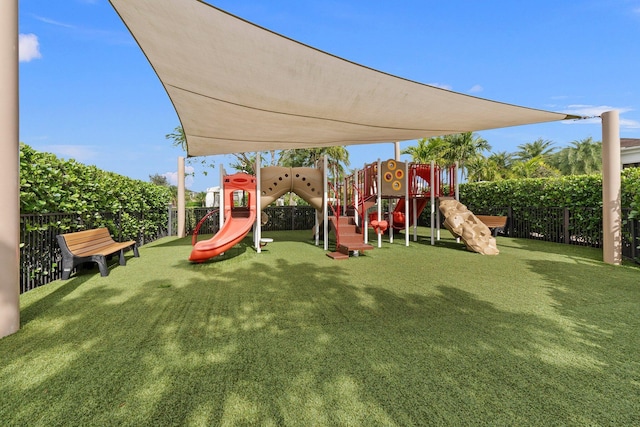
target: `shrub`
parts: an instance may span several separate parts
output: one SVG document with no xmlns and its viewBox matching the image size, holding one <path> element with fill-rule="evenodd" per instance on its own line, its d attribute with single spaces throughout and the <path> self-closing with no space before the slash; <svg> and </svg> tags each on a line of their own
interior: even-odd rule
<svg viewBox="0 0 640 427">
<path fill-rule="evenodd" d="M 22 214 L 54 213 L 74 213 L 85 222 L 99 226 L 108 226 L 113 233 L 113 219 L 102 218 L 103 213 L 117 214 L 122 213 L 121 223 L 123 235 L 131 238 L 137 235 L 141 226 L 147 232 L 153 233 L 159 225 L 166 223 L 166 208 L 171 199 L 169 188 L 103 171 L 94 166 L 87 166 L 73 160 L 58 159 L 54 154 L 39 152 L 26 144 L 20 143 L 20 208 Z M 74 228 L 74 224 L 54 224 L 62 230 Z M 133 221 L 131 214 L 136 214 L 142 219 Z"/>
</svg>

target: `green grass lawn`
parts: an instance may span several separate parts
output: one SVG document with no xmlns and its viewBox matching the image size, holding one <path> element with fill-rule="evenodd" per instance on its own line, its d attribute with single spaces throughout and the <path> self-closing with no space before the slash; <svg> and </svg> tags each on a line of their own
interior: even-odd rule
<svg viewBox="0 0 640 427">
<path fill-rule="evenodd" d="M 199 265 L 189 264 L 190 239 L 167 238 L 140 248 L 141 258 L 128 258 L 127 267 L 114 266 L 105 279 L 94 270 L 82 271 L 69 281 L 53 283 L 21 295 L 22 327 L 18 333 L 0 340 L 0 421 L 2 425 L 31 426 L 79 425 L 368 426 L 458 425 L 640 425 L 640 269 L 631 265 L 619 267 L 602 264 L 600 250 L 519 239 L 498 238 L 499 256 L 483 256 L 466 251 L 444 231 L 442 240 L 432 247 L 425 237 L 405 248 L 402 236 L 393 243 L 341 262 L 332 260 L 310 241 L 310 232 L 263 232 L 275 240 L 258 255 L 246 241 L 218 259 Z"/>
</svg>

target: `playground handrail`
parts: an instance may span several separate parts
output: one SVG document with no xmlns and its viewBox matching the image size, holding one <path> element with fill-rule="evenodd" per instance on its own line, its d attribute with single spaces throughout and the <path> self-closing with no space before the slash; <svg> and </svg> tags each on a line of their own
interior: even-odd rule
<svg viewBox="0 0 640 427">
<path fill-rule="evenodd" d="M 362 196 L 361 192 L 355 182 L 351 183 L 354 193 L 354 200 L 357 195 L 358 204 L 355 203 L 355 200 L 350 201 L 353 206 L 356 214 L 359 216 L 360 220 L 358 224 L 362 228 L 365 222 L 365 217 L 366 213 L 364 209 L 365 200 Z M 362 209 L 359 208 L 362 206 Z"/>
<path fill-rule="evenodd" d="M 197 237 L 200 229 L 203 224 L 208 217 L 214 214 L 219 212 L 220 211 L 219 207 L 208 212 L 198 223 L 195 228 L 193 232 L 192 239 L 192 246 L 194 246 L 197 242 Z"/>
<path fill-rule="evenodd" d="M 336 247 L 338 247 L 340 243 L 339 238 L 339 228 L 340 206 L 340 198 L 336 188 L 332 182 L 328 181 L 328 198 L 327 202 L 333 213 L 336 219 L 334 224 L 335 228 L 336 240 Z M 331 203 L 328 201 L 332 199 L 331 194 L 333 194 L 333 198 L 335 201 L 335 203 Z M 337 211 L 336 208 L 336 204 L 337 206 Z"/>
</svg>

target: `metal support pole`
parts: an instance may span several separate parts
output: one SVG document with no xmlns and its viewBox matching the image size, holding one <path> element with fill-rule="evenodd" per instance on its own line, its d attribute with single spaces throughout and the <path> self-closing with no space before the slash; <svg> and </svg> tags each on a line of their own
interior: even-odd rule
<svg viewBox="0 0 640 427">
<path fill-rule="evenodd" d="M 346 217 L 347 213 L 347 179 L 345 176 L 342 181 L 342 195 L 344 214 Z M 336 177 L 336 182 L 338 178 L 339 177 Z M 340 187 L 336 186 L 338 190 L 339 188 Z"/>
<path fill-rule="evenodd" d="M 459 195 L 459 187 L 458 182 L 459 184 L 459 177 L 458 179 L 459 173 L 459 163 L 457 160 L 455 163 L 455 171 L 453 175 L 455 179 L 454 186 L 455 198 L 458 202 L 460 200 Z"/>
<path fill-rule="evenodd" d="M 435 162 L 431 160 L 430 165 L 430 185 L 429 183 L 430 191 L 430 200 L 431 204 L 430 219 L 431 232 L 430 233 L 431 241 L 431 245 L 435 245 L 435 216 L 434 218 L 435 210 L 435 192 L 440 190 L 434 185 L 435 181 Z"/>
<path fill-rule="evenodd" d="M 358 173 L 357 168 L 353 173 L 353 178 L 352 182 L 353 188 L 347 190 L 352 191 L 353 197 L 353 203 L 355 210 L 355 218 L 357 226 L 362 227 L 363 225 L 363 212 L 364 206 L 360 207 L 360 202 L 358 190 Z M 366 234 L 363 230 L 363 233 L 366 239 Z"/>
<path fill-rule="evenodd" d="M 0 338 L 17 332 L 20 325 L 20 315 L 19 304 L 20 282 L 19 274 L 20 268 L 19 248 L 20 242 L 19 173 L 19 140 L 18 29 L 18 0 L 13 0 L 0 1 L 0 65 L 0 126 L 0 192 L 2 199 L 0 206 L 0 274 L 2 278 L 0 282 Z"/>
<path fill-rule="evenodd" d="M 178 180 L 177 209 L 178 211 L 177 215 L 178 217 L 177 230 L 178 238 L 186 237 L 185 226 L 185 158 L 180 156 L 178 159 Z"/>
<path fill-rule="evenodd" d="M 223 229 L 224 221 L 225 221 L 224 214 L 225 204 L 228 202 L 225 200 L 224 189 L 224 177 L 226 176 L 226 172 L 224 169 L 223 165 L 220 165 L 220 175 L 219 210 L 219 230 Z"/>
<path fill-rule="evenodd" d="M 602 160 L 603 166 L 602 170 L 603 182 L 603 259 L 605 263 L 620 265 L 622 261 L 621 205 L 621 170 L 619 124 L 619 116 L 618 111 L 610 111 L 602 114 Z"/>
<path fill-rule="evenodd" d="M 261 155 L 259 151 L 256 154 L 255 172 L 256 180 L 256 198 L 255 202 L 256 206 L 256 217 L 254 239 L 254 246 L 257 253 L 261 253 L 261 215 L 262 211 L 261 206 Z"/>
<path fill-rule="evenodd" d="M 393 244 L 394 234 L 394 226 L 393 228 L 394 222 L 393 214 L 394 210 L 394 203 L 392 203 L 392 199 L 386 199 L 388 200 L 387 209 L 388 226 L 389 238 L 389 243 Z M 396 205 L 397 203 L 397 199 L 395 203 Z"/>
<path fill-rule="evenodd" d="M 381 161 L 382 160 L 378 159 L 377 168 L 377 178 L 376 176 L 377 184 L 377 208 L 378 216 L 377 220 L 380 221 L 382 220 L 382 208 L 381 185 Z M 378 248 L 382 248 L 382 234 L 379 230 L 377 234 L 378 244 Z"/>
<path fill-rule="evenodd" d="M 410 224 L 409 208 L 410 186 L 414 183 L 410 182 L 409 167 L 409 162 L 405 162 L 405 179 L 406 181 L 405 200 L 405 246 L 409 246 Z M 415 220 L 415 213 L 414 218 Z"/>
<path fill-rule="evenodd" d="M 329 232 L 328 225 L 328 177 L 327 171 L 328 167 L 328 160 L 326 154 L 323 158 L 323 222 L 324 244 L 324 251 L 328 250 L 329 243 L 329 239 L 328 232 Z"/>
<path fill-rule="evenodd" d="M 414 242 L 418 242 L 417 229 L 418 218 L 417 205 L 417 199 L 414 198 L 412 203 L 413 215 L 413 238 Z"/>
</svg>

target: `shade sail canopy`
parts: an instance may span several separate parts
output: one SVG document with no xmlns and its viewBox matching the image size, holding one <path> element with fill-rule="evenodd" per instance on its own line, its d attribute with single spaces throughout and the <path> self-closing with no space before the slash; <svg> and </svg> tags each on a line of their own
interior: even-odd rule
<svg viewBox="0 0 640 427">
<path fill-rule="evenodd" d="M 264 29 L 198 0 L 110 0 L 154 68 L 174 105 L 184 130 L 190 156 L 401 141 L 455 133 L 554 121 L 577 117 L 564 114 L 521 107 L 470 96 L 403 79 L 344 60 Z"/>
</svg>

